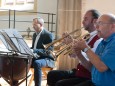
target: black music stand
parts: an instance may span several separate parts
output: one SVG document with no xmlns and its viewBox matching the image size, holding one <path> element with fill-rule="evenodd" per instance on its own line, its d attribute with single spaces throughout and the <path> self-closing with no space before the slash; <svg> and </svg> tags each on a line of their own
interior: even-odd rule
<svg viewBox="0 0 115 86">
<path fill-rule="evenodd" d="M 11 53 L 13 53 L 13 57 L 11 58 L 10 59 L 10 60 L 12 64 L 12 70 L 11 68 L 12 72 L 12 82 L 13 80 L 13 66 L 14 60 L 13 61 L 14 58 L 15 53 L 16 54 L 29 55 L 27 56 L 29 57 L 25 58 L 26 64 L 26 77 L 24 80 L 21 81 L 23 82 L 26 78 L 26 81 L 26 86 L 27 86 L 27 78 L 31 75 L 27 76 L 27 72 L 28 68 L 27 70 L 28 66 L 28 58 L 30 58 L 30 56 L 33 57 L 33 53 L 32 52 L 26 43 L 23 38 L 18 32 L 18 31 L 15 30 L 17 29 L 3 29 L 5 30 L 1 30 L 0 33 L 0 39 L 1 39 L 3 43 L 10 52 Z M 21 84 L 20 83 L 22 82 L 19 83 L 17 84 Z"/>
</svg>

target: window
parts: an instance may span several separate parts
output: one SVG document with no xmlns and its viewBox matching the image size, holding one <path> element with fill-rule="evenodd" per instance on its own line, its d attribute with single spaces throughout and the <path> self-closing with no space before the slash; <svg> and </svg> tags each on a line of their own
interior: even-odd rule
<svg viewBox="0 0 115 86">
<path fill-rule="evenodd" d="M 34 0 L 0 0 L 1 4 L 0 2 L 0 9 L 5 9 L 18 10 L 34 10 Z"/>
</svg>

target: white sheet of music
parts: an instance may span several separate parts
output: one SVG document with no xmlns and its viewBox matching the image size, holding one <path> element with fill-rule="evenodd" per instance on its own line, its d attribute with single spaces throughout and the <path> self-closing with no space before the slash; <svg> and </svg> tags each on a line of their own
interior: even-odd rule
<svg viewBox="0 0 115 86">
<path fill-rule="evenodd" d="M 14 51 L 18 51 L 18 50 L 14 45 L 14 44 L 9 37 L 6 32 L 2 31 L 0 33 L 1 33 L 3 37 L 6 42 L 5 44 L 7 49 L 8 48 L 11 52 L 13 50 Z M 9 46 L 10 46 L 10 47 L 9 48 Z"/>
<path fill-rule="evenodd" d="M 6 47 L 7 49 L 8 47 L 8 50 L 12 49 L 12 51 L 14 51 L 24 54 L 28 54 L 33 56 L 33 53 L 32 52 L 26 43 L 23 38 L 16 29 L 5 29 L 0 31 L 2 34 L 4 38 L 5 36 L 5 41 L 2 37 L 2 40 L 4 44 Z M 6 40 L 6 44 L 5 42 Z M 7 46 L 7 45 L 8 45 L 9 46 Z"/>
<path fill-rule="evenodd" d="M 9 44 L 7 44 L 5 39 L 4 38 L 1 34 L 0 32 L 0 36 L 1 42 L 0 40 L 1 44 L 0 49 L 1 54 L 2 52 L 6 53 L 4 52 L 11 52 L 9 50 L 10 50 L 12 50 Z M 8 47 L 9 49 L 8 51 Z"/>
</svg>

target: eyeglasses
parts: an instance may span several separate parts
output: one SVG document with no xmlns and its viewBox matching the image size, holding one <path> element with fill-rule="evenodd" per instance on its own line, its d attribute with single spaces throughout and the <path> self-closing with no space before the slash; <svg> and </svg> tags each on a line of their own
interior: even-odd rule
<svg viewBox="0 0 115 86">
<path fill-rule="evenodd" d="M 108 24 L 114 24 L 111 22 L 106 22 L 98 21 L 100 22 L 95 22 L 94 25 L 97 26 Z"/>
</svg>

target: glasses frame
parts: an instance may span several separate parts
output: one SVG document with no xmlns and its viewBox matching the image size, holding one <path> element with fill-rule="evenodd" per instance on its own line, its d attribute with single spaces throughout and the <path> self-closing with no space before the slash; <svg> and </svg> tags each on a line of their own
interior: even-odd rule
<svg viewBox="0 0 115 86">
<path fill-rule="evenodd" d="M 100 22 L 95 22 L 94 25 L 97 26 L 101 26 L 102 24 L 102 26 L 106 24 L 114 24 L 111 22 L 106 22 L 98 21 Z"/>
</svg>

